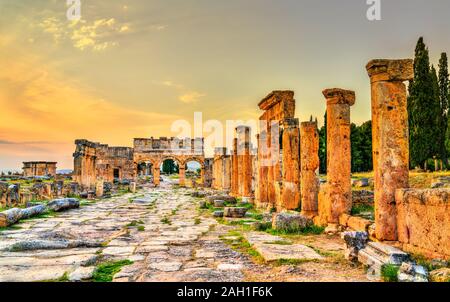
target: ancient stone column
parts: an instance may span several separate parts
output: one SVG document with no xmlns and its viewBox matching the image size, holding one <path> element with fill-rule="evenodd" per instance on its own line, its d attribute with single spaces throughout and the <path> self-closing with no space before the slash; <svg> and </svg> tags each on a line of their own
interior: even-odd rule
<svg viewBox="0 0 450 302">
<path fill-rule="evenodd" d="M 236 137 L 233 141 L 233 150 L 231 158 L 232 164 L 231 186 L 231 195 L 234 196 L 239 196 L 239 175 L 238 154 L 238 140 Z"/>
<path fill-rule="evenodd" d="M 354 105 L 355 101 L 355 92 L 341 89 L 326 89 L 323 93 L 327 101 L 327 185 L 326 202 L 329 203 L 327 216 L 328 223 L 338 223 L 340 215 L 345 213 L 349 214 L 351 210 L 352 206 L 351 171 L 350 112 L 350 106 Z"/>
<path fill-rule="evenodd" d="M 294 210 L 299 208 L 300 204 L 300 141 L 299 120 L 294 118 L 288 118 L 283 121 L 282 148 L 282 177 L 281 200 L 281 209 L 286 210 Z"/>
<path fill-rule="evenodd" d="M 318 126 L 316 122 L 302 122 L 300 128 L 301 148 L 300 146 L 301 154 L 301 207 L 303 216 L 312 217 L 317 216 L 318 212 L 318 203 L 319 181 L 318 177 L 319 161 L 319 139 Z"/>
<path fill-rule="evenodd" d="M 246 126 L 240 126 L 236 128 L 237 140 L 238 172 L 238 186 L 239 196 L 244 197 L 253 197 L 252 186 L 252 175 L 253 169 L 252 165 L 251 148 L 251 128 Z"/>
<path fill-rule="evenodd" d="M 179 186 L 184 187 L 186 184 L 186 178 L 185 174 L 186 170 L 185 166 L 181 165 L 179 167 Z"/>
<path fill-rule="evenodd" d="M 373 148 L 375 206 L 376 237 L 380 240 L 397 240 L 397 233 L 395 197 L 395 190 L 409 187 L 409 146 L 407 100 L 407 93 L 404 81 L 413 79 L 414 74 L 413 61 L 409 59 L 405 60 L 374 60 L 368 63 L 366 67 L 371 81 L 372 107 Z"/>
</svg>

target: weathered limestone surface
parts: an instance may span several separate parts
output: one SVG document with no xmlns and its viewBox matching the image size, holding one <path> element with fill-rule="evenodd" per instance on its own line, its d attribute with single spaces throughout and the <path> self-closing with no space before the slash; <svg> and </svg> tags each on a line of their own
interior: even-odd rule
<svg viewBox="0 0 450 302">
<path fill-rule="evenodd" d="M 231 180 L 231 189 L 230 194 L 233 196 L 239 196 L 239 173 L 238 152 L 238 138 L 233 139 L 233 148 L 231 158 L 232 171 Z"/>
<path fill-rule="evenodd" d="M 282 179 L 281 198 L 280 203 L 277 207 L 278 209 L 287 210 L 294 210 L 299 208 L 300 204 L 300 139 L 299 120 L 291 118 L 283 120 L 282 149 L 283 147 L 282 166 Z"/>
<path fill-rule="evenodd" d="M 259 252 L 266 262 L 270 262 L 280 260 L 300 260 L 304 261 L 317 260 L 323 260 L 323 257 L 311 248 L 307 246 L 300 244 L 293 244 L 287 240 L 285 244 L 280 244 L 278 243 L 283 242 L 283 238 L 267 234 L 251 233 L 246 234 L 246 238 L 251 245 Z"/>
<path fill-rule="evenodd" d="M 251 150 L 252 147 L 251 142 L 251 128 L 246 126 L 240 126 L 236 128 L 237 144 L 237 157 L 238 191 L 238 195 L 242 197 L 253 197 L 252 182 L 252 174 L 253 170 L 252 163 L 253 165 Z"/>
<path fill-rule="evenodd" d="M 397 208 L 397 218 L 398 240 L 403 244 L 403 248 L 410 252 L 425 255 L 431 258 L 441 258 L 450 259 L 450 189 L 429 189 L 425 190 L 407 189 L 398 189 L 395 196 Z"/>
<path fill-rule="evenodd" d="M 191 139 L 189 138 L 183 140 L 175 138 L 168 138 L 162 137 L 158 139 L 150 138 L 151 139 L 138 138 L 134 139 L 134 148 L 122 147 L 111 147 L 107 145 L 83 140 L 76 140 L 76 150 L 74 154 L 74 180 L 85 188 L 90 189 L 95 189 L 97 178 L 103 178 L 104 181 L 109 182 L 116 180 L 125 180 L 129 181 L 134 180 L 139 176 L 153 176 L 153 182 L 156 186 L 160 184 L 160 167 L 164 161 L 170 159 L 175 161 L 179 164 L 181 185 L 185 186 L 185 173 L 186 164 L 191 161 L 197 161 L 201 166 L 201 183 L 205 184 L 205 172 L 204 139 L 200 138 Z"/>
<path fill-rule="evenodd" d="M 47 176 L 54 177 L 56 176 L 56 167 L 57 163 L 55 162 L 23 162 L 23 175 L 26 177 Z"/>
<path fill-rule="evenodd" d="M 281 127 L 284 120 L 294 118 L 295 112 L 294 91 L 273 91 L 259 103 L 259 109 L 266 111 L 260 118 L 260 132 L 258 138 L 258 164 L 259 168 L 258 175 L 258 198 L 256 202 L 259 207 L 274 207 L 281 205 L 282 192 L 283 182 L 280 161 L 280 143 Z"/>
<path fill-rule="evenodd" d="M 213 167 L 213 180 L 212 187 L 217 190 L 226 191 L 230 190 L 231 188 L 231 156 L 227 155 L 227 148 L 216 148 L 215 153 Z"/>
<path fill-rule="evenodd" d="M 413 79 L 413 60 L 373 60 L 367 64 L 367 69 L 371 82 L 372 106 L 373 148 L 375 203 L 376 237 L 380 240 L 397 240 L 395 194 L 396 189 L 409 187 L 408 181 L 409 169 L 409 153 L 407 96 L 406 85 L 402 82 Z"/>
<path fill-rule="evenodd" d="M 350 131 L 350 106 L 354 105 L 355 101 L 355 92 L 341 89 L 326 89 L 323 93 L 327 101 L 327 183 L 325 197 L 322 201 L 328 204 L 322 207 L 326 212 L 319 213 L 325 217 L 328 223 L 338 223 L 339 216 L 344 213 L 350 213 L 352 205 L 351 178 L 351 154 Z"/>
<path fill-rule="evenodd" d="M 300 132 L 301 142 L 301 198 L 301 205 L 302 215 L 309 217 L 317 216 L 318 212 L 318 203 L 319 181 L 318 177 L 319 161 L 319 136 L 316 122 L 305 122 L 301 124 Z"/>
</svg>

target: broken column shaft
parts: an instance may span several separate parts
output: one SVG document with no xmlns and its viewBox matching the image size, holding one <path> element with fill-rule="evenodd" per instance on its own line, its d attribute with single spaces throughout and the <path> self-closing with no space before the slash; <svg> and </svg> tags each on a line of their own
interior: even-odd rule
<svg viewBox="0 0 450 302">
<path fill-rule="evenodd" d="M 318 212 L 318 201 L 319 181 L 318 177 L 319 161 L 319 140 L 318 127 L 316 122 L 302 122 L 300 128 L 301 148 L 300 146 L 301 154 L 301 208 L 303 216 L 312 217 L 317 216 Z"/>
<path fill-rule="evenodd" d="M 327 101 L 327 185 L 326 202 L 329 204 L 327 216 L 328 223 L 338 223 L 340 214 L 350 213 L 352 205 L 351 172 L 350 112 L 350 108 L 355 102 L 355 92 L 341 89 L 326 89 L 323 93 Z"/>
<path fill-rule="evenodd" d="M 251 153 L 251 131 L 250 127 L 242 126 L 236 127 L 237 143 L 237 155 L 238 177 L 238 192 L 239 196 L 244 197 L 253 197 L 252 186 L 252 173 L 253 171 Z"/>
<path fill-rule="evenodd" d="M 373 144 L 374 181 L 375 199 L 375 222 L 376 228 L 375 235 L 378 240 L 397 240 L 397 215 L 395 203 L 395 190 L 409 187 L 409 145 L 407 99 L 406 85 L 402 82 L 412 79 L 414 75 L 413 60 L 406 60 L 374 60 L 369 62 L 366 67 L 371 80 Z"/>
<path fill-rule="evenodd" d="M 281 209 L 286 210 L 294 210 L 299 208 L 300 204 L 300 141 L 299 120 L 294 118 L 288 118 L 283 121 L 282 148 L 283 148 L 282 157 L 283 164 L 282 171 L 282 181 L 281 204 Z"/>
</svg>

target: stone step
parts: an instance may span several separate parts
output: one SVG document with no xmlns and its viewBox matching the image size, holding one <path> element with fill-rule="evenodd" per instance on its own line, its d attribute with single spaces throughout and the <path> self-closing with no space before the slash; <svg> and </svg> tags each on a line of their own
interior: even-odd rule
<svg viewBox="0 0 450 302">
<path fill-rule="evenodd" d="M 383 266 L 388 264 L 400 266 L 403 262 L 409 261 L 409 254 L 389 245 L 378 242 L 369 242 L 365 248 L 359 251 L 358 256 L 358 261 L 368 267 L 368 278 L 377 280 L 381 279 L 381 271 Z"/>
</svg>

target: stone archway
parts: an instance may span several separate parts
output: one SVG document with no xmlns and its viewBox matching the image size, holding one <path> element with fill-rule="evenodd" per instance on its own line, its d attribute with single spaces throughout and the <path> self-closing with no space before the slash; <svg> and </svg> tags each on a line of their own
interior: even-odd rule
<svg viewBox="0 0 450 302">
<path fill-rule="evenodd" d="M 161 172 L 161 168 L 162 169 L 165 162 L 167 161 L 171 161 L 178 166 L 179 172 L 179 177 L 180 185 L 184 185 L 185 184 L 181 184 L 182 178 L 183 176 L 184 178 L 184 169 L 182 172 L 182 162 L 177 156 L 169 155 L 168 156 L 164 156 L 160 159 L 156 168 Z"/>
<path fill-rule="evenodd" d="M 198 157 L 189 157 L 185 158 L 182 165 L 183 167 L 183 185 L 187 184 L 186 183 L 186 176 L 187 164 L 190 162 L 195 162 L 199 164 L 200 166 L 200 182 L 202 186 L 204 185 L 205 181 L 205 164 L 203 159 Z M 181 172 L 180 174 L 180 186 L 181 184 Z"/>
</svg>

